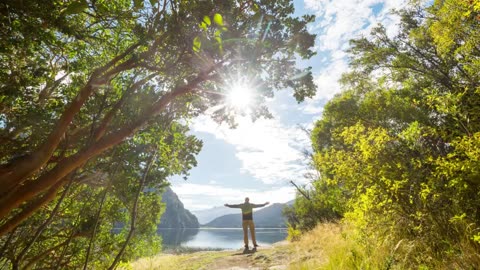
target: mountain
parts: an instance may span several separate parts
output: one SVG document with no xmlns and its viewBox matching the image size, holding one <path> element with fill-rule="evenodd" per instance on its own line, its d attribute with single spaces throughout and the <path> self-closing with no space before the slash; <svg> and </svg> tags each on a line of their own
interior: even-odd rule
<svg viewBox="0 0 480 270">
<path fill-rule="evenodd" d="M 286 219 L 282 216 L 282 211 L 286 204 L 276 203 L 268 207 L 258 210 L 253 213 L 255 225 L 255 227 L 260 228 L 282 228 L 286 227 Z M 232 228 L 241 227 L 242 222 L 241 219 L 241 209 L 234 209 L 237 210 L 237 214 L 230 214 L 226 215 L 216 218 L 212 221 L 204 225 L 205 227 L 226 228 Z"/>
<path fill-rule="evenodd" d="M 238 209 L 234 209 L 223 206 L 218 206 L 209 209 L 193 211 L 193 213 L 197 218 L 200 224 L 205 224 L 213 220 L 218 217 L 239 212 L 239 210 Z"/>
<path fill-rule="evenodd" d="M 162 200 L 166 205 L 166 209 L 161 218 L 158 228 L 199 228 L 199 223 L 196 217 L 189 210 L 185 209 L 183 203 L 179 200 L 178 196 L 174 193 L 170 187 L 167 187 L 165 191 L 162 196 Z"/>
</svg>

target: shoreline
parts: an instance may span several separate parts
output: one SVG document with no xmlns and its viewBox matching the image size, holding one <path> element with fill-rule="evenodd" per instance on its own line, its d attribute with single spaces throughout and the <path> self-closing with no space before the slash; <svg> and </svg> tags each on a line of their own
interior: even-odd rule
<svg viewBox="0 0 480 270">
<path fill-rule="evenodd" d="M 207 229 L 214 229 L 223 230 L 232 229 L 239 230 L 243 228 L 241 227 L 199 227 L 197 228 L 159 228 L 156 230 L 188 230 Z M 287 227 L 256 227 L 255 230 L 266 230 L 264 229 L 273 230 L 287 230 Z"/>
</svg>

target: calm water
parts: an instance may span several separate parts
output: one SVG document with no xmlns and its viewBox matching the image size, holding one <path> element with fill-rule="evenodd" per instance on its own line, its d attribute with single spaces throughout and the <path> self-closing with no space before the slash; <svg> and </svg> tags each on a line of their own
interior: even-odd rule
<svg viewBox="0 0 480 270">
<path fill-rule="evenodd" d="M 202 228 L 198 229 L 161 229 L 158 231 L 162 238 L 164 247 L 179 247 L 177 246 L 200 248 L 210 248 L 233 249 L 237 249 L 243 247 L 243 232 L 241 228 Z M 260 246 L 274 243 L 285 239 L 287 235 L 286 229 L 272 229 L 256 228 L 256 236 L 257 242 Z M 252 245 L 250 235 L 249 236 L 249 244 Z"/>
</svg>

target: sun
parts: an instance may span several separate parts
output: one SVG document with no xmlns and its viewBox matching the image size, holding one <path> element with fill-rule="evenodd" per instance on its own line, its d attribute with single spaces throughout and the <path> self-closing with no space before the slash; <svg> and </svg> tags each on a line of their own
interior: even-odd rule
<svg viewBox="0 0 480 270">
<path fill-rule="evenodd" d="M 235 108 L 238 109 L 245 109 L 251 105 L 252 99 L 251 89 L 248 85 L 244 84 L 234 84 L 236 85 L 232 85 L 231 89 L 228 93 L 227 97 L 227 101 L 230 106 Z"/>
</svg>

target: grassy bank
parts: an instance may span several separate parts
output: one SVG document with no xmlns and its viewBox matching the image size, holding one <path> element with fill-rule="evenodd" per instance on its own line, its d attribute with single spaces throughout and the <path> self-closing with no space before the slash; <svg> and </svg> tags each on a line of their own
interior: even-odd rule
<svg viewBox="0 0 480 270">
<path fill-rule="evenodd" d="M 423 239 L 392 241 L 388 235 L 380 238 L 369 237 L 371 238 L 361 237 L 360 233 L 348 225 L 332 224 L 320 224 L 313 230 L 302 235 L 298 241 L 289 244 L 292 256 L 288 269 L 415 269 L 480 269 L 480 255 L 467 239 L 463 242 L 452 244 L 448 252 L 443 252 L 439 256 L 438 251 L 432 250 L 432 242 L 427 242 Z"/>
<path fill-rule="evenodd" d="M 203 250 L 202 251 L 187 249 L 180 254 L 181 251 L 169 254 L 160 254 L 156 256 L 141 259 L 131 263 L 130 266 L 125 268 L 144 270 L 145 269 L 187 270 L 194 269 L 222 269 L 236 267 L 235 269 L 313 269 L 321 267 L 327 263 L 325 249 L 324 251 L 325 243 L 333 241 L 334 238 L 341 238 L 340 233 L 340 226 L 332 224 L 328 224 L 317 227 L 319 228 L 302 236 L 299 241 L 293 242 L 282 241 L 271 246 L 260 247 L 256 252 L 239 250 L 216 251 L 212 250 L 207 251 Z"/>
<path fill-rule="evenodd" d="M 224 251 L 198 251 L 200 252 L 181 254 L 163 254 L 152 257 L 144 258 L 134 262 L 131 265 L 131 269 L 147 269 L 184 270 L 188 270 L 207 269 L 205 267 L 217 260 L 230 255 L 229 253 Z"/>
</svg>

